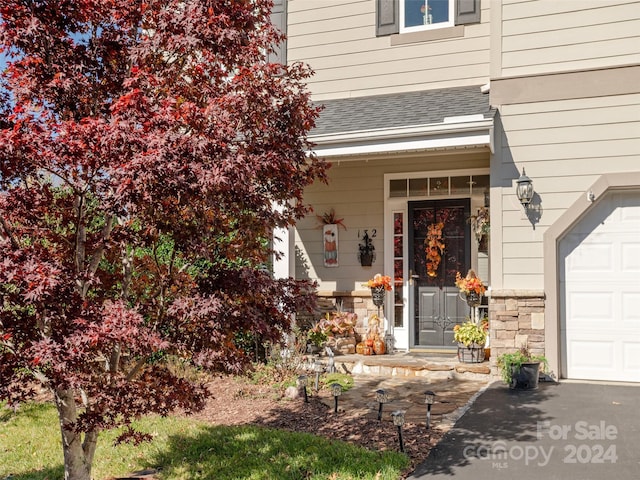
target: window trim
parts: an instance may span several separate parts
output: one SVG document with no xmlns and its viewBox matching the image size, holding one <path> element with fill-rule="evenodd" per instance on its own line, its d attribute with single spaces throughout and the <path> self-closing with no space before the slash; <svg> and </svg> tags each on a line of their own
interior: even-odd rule
<svg viewBox="0 0 640 480">
<path fill-rule="evenodd" d="M 434 33 L 442 31 L 450 32 L 452 28 L 459 26 L 481 23 L 481 0 L 450 0 L 454 6 L 454 13 L 452 19 L 452 27 L 436 28 L 420 28 L 417 32 L 403 33 L 404 36 L 409 36 L 413 37 L 427 33 Z M 377 37 L 399 35 L 400 31 L 400 0 L 376 0 L 376 18 L 375 33 Z M 434 39 L 447 38 L 453 38 L 450 36 L 442 36 Z M 432 38 L 426 38 L 412 41 L 422 41 L 431 39 Z M 404 42 L 398 42 L 399 45 Z"/>
<path fill-rule="evenodd" d="M 455 26 L 455 6 L 454 4 L 455 0 L 448 0 L 448 15 L 449 21 L 432 24 L 417 25 L 410 27 L 404 27 L 405 21 L 405 10 L 406 0 L 399 0 L 399 34 L 404 34 L 436 30 L 438 29 L 451 27 Z"/>
<path fill-rule="evenodd" d="M 456 26 L 438 29 L 424 30 L 417 32 L 390 35 L 390 44 L 391 46 L 408 44 L 420 42 L 440 40 L 454 38 L 460 38 L 464 37 L 465 25 L 456 25 Z"/>
</svg>

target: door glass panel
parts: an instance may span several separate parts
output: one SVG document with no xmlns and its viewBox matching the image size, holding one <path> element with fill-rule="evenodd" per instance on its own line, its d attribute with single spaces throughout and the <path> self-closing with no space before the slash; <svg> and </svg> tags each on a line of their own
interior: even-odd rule
<svg viewBox="0 0 640 480">
<path fill-rule="evenodd" d="M 489 200 L 490 190 L 490 186 L 489 175 L 480 175 L 472 177 L 472 196 L 477 197 L 482 196 L 482 202 L 485 207 L 489 206 L 490 198 Z"/>
<path fill-rule="evenodd" d="M 403 237 L 399 235 L 400 236 L 394 236 L 394 257 L 402 257 L 403 251 Z"/>
<path fill-rule="evenodd" d="M 402 327 L 404 322 L 404 251 L 403 247 L 404 217 L 404 213 L 397 211 L 394 215 L 394 302 L 394 327 Z"/>
<path fill-rule="evenodd" d="M 470 180 L 469 176 L 460 176 L 456 177 L 451 177 L 451 195 L 457 194 L 461 194 L 468 195 L 470 192 Z"/>
<path fill-rule="evenodd" d="M 430 195 L 434 196 L 441 195 L 449 195 L 449 177 L 437 177 L 435 178 L 430 178 Z"/>
<path fill-rule="evenodd" d="M 428 178 L 418 178 L 416 179 L 409 179 L 409 196 L 427 196 L 428 192 Z"/>
<path fill-rule="evenodd" d="M 407 183 L 406 179 L 401 179 L 399 180 L 390 180 L 389 187 L 390 185 L 390 197 L 407 197 Z"/>
<path fill-rule="evenodd" d="M 472 177 L 473 193 L 484 193 L 485 189 L 489 188 L 489 175 L 475 175 Z"/>
</svg>

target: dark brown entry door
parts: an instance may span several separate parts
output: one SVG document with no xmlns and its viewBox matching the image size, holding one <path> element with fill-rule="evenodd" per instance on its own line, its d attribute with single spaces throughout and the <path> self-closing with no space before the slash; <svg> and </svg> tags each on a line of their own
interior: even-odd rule
<svg viewBox="0 0 640 480">
<path fill-rule="evenodd" d="M 470 265 L 470 226 L 468 221 L 470 209 L 470 199 L 454 199 L 450 200 L 409 202 L 409 258 L 410 264 L 413 325 L 413 347 L 453 347 L 453 328 L 456 324 L 463 323 L 470 309 L 460 297 L 455 282 L 456 272 L 460 272 L 464 277 Z"/>
</svg>

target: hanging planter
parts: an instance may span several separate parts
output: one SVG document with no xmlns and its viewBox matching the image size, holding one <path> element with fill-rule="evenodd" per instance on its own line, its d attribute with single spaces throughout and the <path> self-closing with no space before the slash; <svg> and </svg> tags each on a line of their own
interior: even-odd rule
<svg viewBox="0 0 640 480">
<path fill-rule="evenodd" d="M 476 275 L 474 270 L 470 269 L 467 274 L 463 279 L 458 271 L 456 274 L 456 278 L 455 283 L 469 306 L 474 307 L 478 306 L 480 303 L 482 295 L 484 295 L 486 288 L 480 278 Z"/>
<path fill-rule="evenodd" d="M 469 217 L 469 222 L 477 242 L 479 244 L 489 235 L 490 229 L 490 218 L 489 209 L 486 207 L 480 207 L 477 212 L 477 214 Z"/>
<path fill-rule="evenodd" d="M 466 302 L 471 308 L 476 307 L 480 305 L 481 301 L 481 296 L 478 292 L 474 291 L 471 291 L 467 293 L 466 292 L 465 297 Z"/>
<path fill-rule="evenodd" d="M 364 230 L 364 234 L 362 238 L 362 243 L 359 244 L 358 253 L 358 258 L 361 266 L 371 266 L 375 259 L 375 248 L 372 242 L 372 239 L 375 235 L 375 230 L 373 230 L 373 234 L 370 237 L 368 230 Z M 360 237 L 359 233 L 357 237 Z"/>
<path fill-rule="evenodd" d="M 383 305 L 386 291 L 392 291 L 391 277 L 387 276 L 384 276 L 380 274 L 376 274 L 373 279 L 362 285 L 370 288 L 373 302 L 375 306 L 379 307 Z"/>
<path fill-rule="evenodd" d="M 379 307 L 383 305 L 385 296 L 385 287 L 383 286 L 379 286 L 377 287 L 372 287 L 371 290 L 372 298 L 373 302 L 376 307 Z"/>
</svg>

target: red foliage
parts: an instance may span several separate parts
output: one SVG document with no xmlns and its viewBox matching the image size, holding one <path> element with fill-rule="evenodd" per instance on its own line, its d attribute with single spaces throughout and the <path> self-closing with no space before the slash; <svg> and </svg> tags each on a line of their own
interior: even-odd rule
<svg viewBox="0 0 640 480">
<path fill-rule="evenodd" d="M 91 461 L 93 435 L 105 428 L 128 424 L 139 414 L 202 406 L 205 388 L 174 376 L 162 360 L 173 354 L 214 370 L 239 371 L 247 360 L 234 344 L 234 334 L 248 332 L 276 341 L 289 326 L 289 315 L 311 301 L 307 285 L 291 280 L 275 280 L 263 269 L 271 255 L 267 242 L 275 228 L 290 226 L 308 210 L 302 203 L 303 189 L 316 179 L 325 180 L 325 165 L 310 155 L 306 135 L 318 114 L 303 84 L 310 72 L 306 66 L 266 64 L 265 55 L 282 36 L 268 22 L 271 1 L 217 2 L 202 0 L 67 0 L 47 1 L 1 0 L 0 5 L 0 47 L 10 61 L 0 80 L 0 335 L 0 398 L 18 403 L 31 393 L 28 380 L 37 379 L 54 392 L 66 434 L 85 432 L 84 455 Z M 123 437 L 140 438 L 127 430 Z"/>
</svg>

